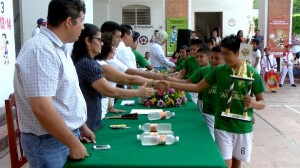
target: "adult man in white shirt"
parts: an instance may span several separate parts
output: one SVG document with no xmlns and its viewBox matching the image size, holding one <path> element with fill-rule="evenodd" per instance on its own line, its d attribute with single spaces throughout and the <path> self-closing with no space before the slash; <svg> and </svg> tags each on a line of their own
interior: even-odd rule
<svg viewBox="0 0 300 168">
<path fill-rule="evenodd" d="M 127 65 L 128 68 L 132 68 L 137 69 L 136 63 L 136 59 L 134 54 L 131 50 L 130 46 L 133 41 L 132 34 L 132 27 L 128 25 L 122 24 L 121 27 L 121 41 L 116 51 L 116 58 L 118 58 L 123 64 Z"/>
</svg>

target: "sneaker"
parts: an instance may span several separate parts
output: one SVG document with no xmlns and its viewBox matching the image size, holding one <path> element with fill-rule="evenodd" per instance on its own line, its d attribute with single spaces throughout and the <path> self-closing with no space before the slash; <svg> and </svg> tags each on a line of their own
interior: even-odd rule
<svg viewBox="0 0 300 168">
<path fill-rule="evenodd" d="M 279 87 L 282 87 L 284 85 L 280 84 L 279 83 Z"/>
<path fill-rule="evenodd" d="M 276 93 L 276 91 L 271 91 L 272 93 Z"/>
<path fill-rule="evenodd" d="M 293 87 L 298 87 L 294 84 L 290 85 Z"/>
</svg>

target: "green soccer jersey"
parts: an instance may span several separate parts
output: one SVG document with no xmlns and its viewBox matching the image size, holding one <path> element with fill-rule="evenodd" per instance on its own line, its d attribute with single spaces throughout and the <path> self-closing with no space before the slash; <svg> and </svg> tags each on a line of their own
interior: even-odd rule
<svg viewBox="0 0 300 168">
<path fill-rule="evenodd" d="M 183 68 L 183 64 L 184 60 L 182 60 L 181 58 L 177 60 L 176 65 L 176 71 L 178 72 Z"/>
<path fill-rule="evenodd" d="M 145 68 L 148 66 L 148 63 L 144 57 L 137 51 L 133 49 L 132 50 L 133 54 L 134 53 L 136 60 L 136 62 L 140 67 Z"/>
<path fill-rule="evenodd" d="M 199 92 L 198 95 L 198 99 L 203 100 L 203 113 L 209 114 L 211 115 L 215 115 L 217 108 L 216 104 L 218 104 L 217 89 L 217 85 L 215 84 L 209 87 L 209 88 L 202 92 Z M 198 83 L 208 74 L 213 70 L 213 67 L 209 65 L 210 66 L 206 66 L 199 69 L 194 73 L 192 75 L 189 79 L 190 79 L 192 83 Z"/>
<path fill-rule="evenodd" d="M 231 68 L 227 65 L 220 65 L 212 70 L 205 78 L 210 85 L 217 84 L 217 91 L 219 102 L 217 105 L 217 112 L 215 116 L 215 128 L 217 129 L 224 130 L 228 132 L 236 133 L 240 133 L 240 134 L 252 132 L 253 128 L 253 124 L 254 123 L 235 119 L 233 119 L 220 116 L 222 112 L 225 112 L 227 106 L 228 94 L 230 86 L 231 77 L 229 76 L 233 74 Z M 238 114 L 243 114 L 244 108 L 244 95 L 246 95 L 248 91 L 248 81 L 239 80 L 235 80 L 234 85 L 231 104 L 231 113 Z M 258 73 L 254 68 L 247 65 L 247 75 L 250 76 L 250 71 L 254 73 L 253 77 L 254 79 L 252 86 L 252 94 L 256 95 L 264 92 L 264 89 L 262 81 Z M 248 109 L 248 115 L 253 117 L 253 109 Z"/>
<path fill-rule="evenodd" d="M 186 73 L 184 79 L 186 79 L 190 77 L 196 69 L 197 71 L 200 65 L 197 62 L 195 57 L 191 56 L 190 57 L 186 59 L 183 63 L 183 69 L 184 67 L 186 69 Z"/>
</svg>

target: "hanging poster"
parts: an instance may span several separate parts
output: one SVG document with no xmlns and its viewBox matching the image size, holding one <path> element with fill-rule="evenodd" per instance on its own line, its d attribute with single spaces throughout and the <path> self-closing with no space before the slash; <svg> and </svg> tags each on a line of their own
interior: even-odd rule
<svg viewBox="0 0 300 168">
<path fill-rule="evenodd" d="M 174 51 L 175 53 L 177 46 L 177 37 L 178 29 L 187 29 L 188 27 L 188 19 L 186 18 L 167 18 L 167 31 L 168 35 L 167 44 L 167 54 L 168 56 L 172 56 L 173 54 Z"/>
<path fill-rule="evenodd" d="M 151 25 L 133 25 L 133 30 L 140 33 L 140 38 L 139 36 L 138 42 L 137 51 L 143 55 L 145 54 L 145 52 L 149 51 L 151 46 L 151 39 L 152 39 L 154 34 L 154 30 L 158 30 L 158 28 L 156 29 Z"/>
<path fill-rule="evenodd" d="M 289 39 L 290 23 L 289 18 L 273 19 L 271 18 L 270 17 L 268 26 L 269 30 L 268 41 L 268 45 L 271 49 L 274 55 L 282 55 L 282 54 L 284 50 L 284 46 L 289 43 Z"/>
<path fill-rule="evenodd" d="M 13 23 L 14 22 L 13 15 L 13 6 L 12 1 L 8 1 L 0 0 L 0 33 L 1 37 L 0 44 L 0 84 L 1 82 L 0 89 L 0 108 L 5 106 L 4 105 L 4 100 L 8 98 L 11 92 L 12 93 L 13 91 L 13 78 L 15 62 L 15 57 L 16 59 L 15 52 L 14 30 Z"/>
</svg>

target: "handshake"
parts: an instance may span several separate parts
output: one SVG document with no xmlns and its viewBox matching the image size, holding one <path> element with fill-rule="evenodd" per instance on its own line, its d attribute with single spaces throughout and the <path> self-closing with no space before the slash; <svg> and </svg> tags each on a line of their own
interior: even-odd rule
<svg viewBox="0 0 300 168">
<path fill-rule="evenodd" d="M 147 87 L 147 83 L 146 83 L 140 87 L 139 86 L 138 93 L 140 93 L 136 96 L 145 97 L 149 97 L 153 95 L 156 91 L 155 92 L 154 88 L 158 90 L 162 90 L 162 91 L 166 92 L 168 91 L 170 87 L 170 83 L 168 81 L 164 80 L 152 80 L 151 84 L 149 86 L 149 82 Z"/>
</svg>

